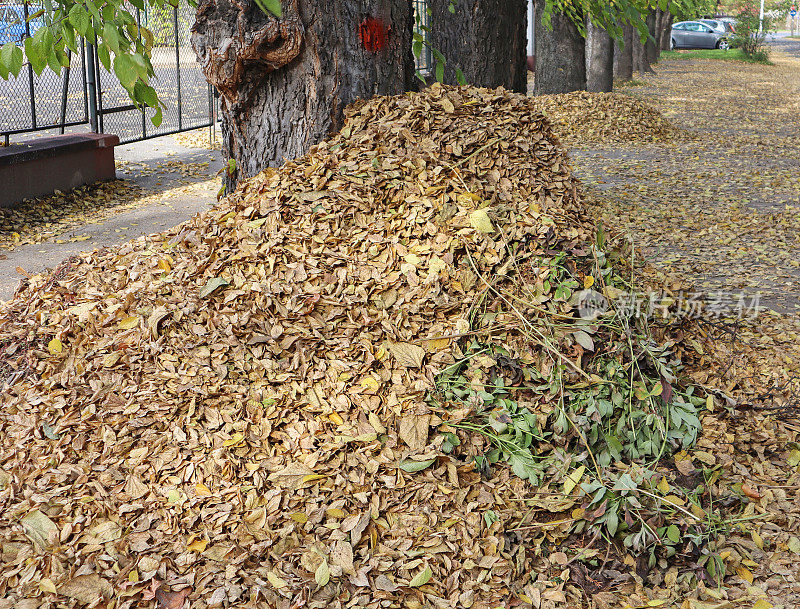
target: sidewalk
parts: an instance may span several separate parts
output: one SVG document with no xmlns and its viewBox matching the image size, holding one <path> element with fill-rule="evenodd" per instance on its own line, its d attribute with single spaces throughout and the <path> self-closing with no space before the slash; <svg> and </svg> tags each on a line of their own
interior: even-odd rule
<svg viewBox="0 0 800 609">
<path fill-rule="evenodd" d="M 119 197 L 118 201 L 105 202 L 102 208 L 86 218 L 66 222 L 67 226 L 57 226 L 60 221 L 27 225 L 29 230 L 56 234 L 39 242 L 15 245 L 14 241 L 25 241 L 25 234 L 9 235 L 9 228 L 0 226 L 0 269 L 0 300 L 9 299 L 25 274 L 33 275 L 56 266 L 66 257 L 124 242 L 139 236 L 159 232 L 176 225 L 215 204 L 220 182 L 216 174 L 222 166 L 220 150 L 188 148 L 177 143 L 171 135 L 152 140 L 119 146 L 116 150 L 117 176 L 128 184 L 126 189 L 118 183 L 102 186 L 102 196 Z"/>
</svg>

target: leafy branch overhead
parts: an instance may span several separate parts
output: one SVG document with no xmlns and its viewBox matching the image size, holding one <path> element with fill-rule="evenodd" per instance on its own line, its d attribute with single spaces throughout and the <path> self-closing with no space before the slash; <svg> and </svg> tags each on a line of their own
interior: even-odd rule
<svg viewBox="0 0 800 609">
<path fill-rule="evenodd" d="M 152 109 L 151 120 L 156 126 L 161 123 L 163 106 L 154 87 L 150 83 L 154 73 L 151 57 L 154 44 L 154 34 L 150 29 L 139 24 L 134 10 L 177 8 L 181 0 L 88 0 L 76 2 L 72 0 L 52 0 L 45 3 L 45 7 L 30 15 L 28 21 L 37 23 L 33 36 L 24 39 L 21 46 L 12 41 L 0 46 L 0 78 L 18 77 L 26 58 L 35 74 L 39 75 L 47 68 L 57 73 L 70 65 L 70 53 L 78 54 L 84 39 L 95 47 L 97 55 L 103 67 L 114 74 L 131 99 L 135 103 Z M 261 9 L 277 17 L 281 15 L 280 0 L 256 0 Z M 196 0 L 185 0 L 191 6 L 196 6 Z"/>
</svg>

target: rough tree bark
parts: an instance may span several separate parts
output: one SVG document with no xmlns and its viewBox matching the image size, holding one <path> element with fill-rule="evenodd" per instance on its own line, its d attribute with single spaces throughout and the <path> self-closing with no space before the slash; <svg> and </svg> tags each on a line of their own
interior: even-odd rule
<svg viewBox="0 0 800 609">
<path fill-rule="evenodd" d="M 413 87 L 413 57 L 411 53 L 412 9 L 409 0 L 290 0 L 282 2 L 283 14 L 280 20 L 264 14 L 252 0 L 201 0 L 192 34 L 192 43 L 207 80 L 219 90 L 222 102 L 223 152 L 236 162 L 236 170 L 228 179 L 228 186 L 265 168 L 302 155 L 313 145 L 340 127 L 345 106 L 356 99 L 404 92 Z"/>
<path fill-rule="evenodd" d="M 645 48 L 648 64 L 656 63 L 660 54 L 660 48 L 656 43 L 658 33 L 657 28 L 657 17 L 656 12 L 651 8 L 646 18 L 649 36 L 645 44 Z"/>
<path fill-rule="evenodd" d="M 613 87 L 614 44 L 612 39 L 606 30 L 593 24 L 589 20 L 587 24 L 586 47 L 586 72 L 587 90 L 594 92 L 611 92 Z"/>
<path fill-rule="evenodd" d="M 542 22 L 542 15 L 546 2 L 536 2 L 535 13 L 535 55 L 536 59 L 534 89 L 534 94 L 554 94 L 586 89 L 585 41 L 579 30 L 567 16 L 559 12 L 553 12 L 551 18 L 552 29 L 548 29 Z"/>
<path fill-rule="evenodd" d="M 662 51 L 666 50 L 670 50 L 671 32 L 674 17 L 670 12 L 665 12 L 662 16 L 659 35 L 659 46 Z"/>
<path fill-rule="evenodd" d="M 646 47 L 646 43 L 642 43 L 640 33 L 634 29 L 633 32 L 632 55 L 633 63 L 633 70 L 643 74 L 650 72 L 654 72 L 650 66 Z"/>
<path fill-rule="evenodd" d="M 633 48 L 634 30 L 631 25 L 627 24 L 623 26 L 623 32 L 622 45 L 615 41 L 614 46 L 614 77 L 624 81 L 632 79 L 633 71 Z"/>
<path fill-rule="evenodd" d="M 427 4 L 431 12 L 431 23 L 430 40 L 432 47 L 440 51 L 446 59 L 443 82 L 457 85 L 456 68 L 461 70 L 470 85 L 492 87 L 501 86 L 523 94 L 527 90 L 527 0 L 459 0 L 455 6 L 455 14 L 449 11 L 450 0 L 428 0 Z"/>
</svg>

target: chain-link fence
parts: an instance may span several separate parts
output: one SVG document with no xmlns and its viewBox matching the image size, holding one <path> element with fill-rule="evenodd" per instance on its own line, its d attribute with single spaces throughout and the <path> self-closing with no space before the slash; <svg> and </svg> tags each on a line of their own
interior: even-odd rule
<svg viewBox="0 0 800 609">
<path fill-rule="evenodd" d="M 426 0 L 413 0 L 415 24 L 415 31 L 421 34 L 427 43 L 431 19 L 428 12 Z M 415 57 L 415 68 L 424 74 L 430 72 L 432 65 L 431 53 L 429 46 L 424 44 L 419 57 Z"/>
<path fill-rule="evenodd" d="M 151 58 L 155 73 L 151 82 L 165 106 L 162 110 L 163 120 L 157 128 L 150 121 L 151 110 L 145 110 L 134 106 L 114 75 L 101 68 L 96 71 L 98 131 L 117 134 L 123 143 L 206 126 L 213 121 L 214 100 L 213 91 L 206 81 L 190 45 L 190 30 L 194 20 L 194 9 L 183 3 L 180 9 L 167 6 L 157 9 L 149 6 L 143 11 L 137 11 L 136 17 L 140 24 L 153 32 L 155 42 Z"/>
<path fill-rule="evenodd" d="M 81 43 L 79 53 L 70 55 L 70 67 L 63 69 L 60 75 L 46 68 L 38 77 L 27 63 L 18 77 L 0 81 L 0 136 L 7 144 L 11 138 L 22 138 L 36 132 L 46 133 L 87 130 L 117 134 L 123 143 L 130 142 L 211 125 L 216 121 L 216 99 L 212 88 L 207 84 L 190 44 L 190 30 L 194 20 L 194 9 L 183 3 L 179 10 L 169 6 L 135 11 L 138 22 L 153 31 L 155 44 L 151 55 L 155 73 L 152 83 L 165 107 L 161 124 L 156 128 L 150 120 L 151 110 L 139 108 L 133 104 L 113 73 L 109 73 L 99 62 L 93 48 Z M 0 1 L 0 45 L 10 40 L 19 41 L 34 33 L 41 24 L 39 20 L 27 20 L 42 7 L 24 0 Z M 430 21 L 426 0 L 413 0 L 416 28 L 426 39 Z M 425 44 L 419 57 L 415 59 L 416 68 L 423 73 L 429 72 L 432 65 L 430 49 Z"/>
<path fill-rule="evenodd" d="M 0 134 L 7 142 L 11 135 L 20 135 L 44 129 L 57 129 L 62 132 L 67 128 L 88 123 L 86 80 L 86 61 L 82 48 L 78 55 L 70 53 L 70 68 L 63 68 L 60 76 L 47 69 L 37 76 L 29 64 L 25 65 L 17 78 L 12 77 L 7 81 L 0 80 Z M 10 42 L 20 42 L 33 33 L 41 26 L 41 20 L 28 18 L 42 7 L 19 0 L 14 0 L 0 6 L 0 45 Z"/>
<path fill-rule="evenodd" d="M 97 131 L 117 134 L 124 143 L 210 125 L 216 119 L 213 90 L 206 82 L 189 42 L 190 30 L 194 20 L 194 9 L 185 4 L 179 9 L 169 7 L 137 11 L 136 17 L 140 24 L 153 30 L 155 42 L 152 57 L 155 74 L 152 83 L 165 107 L 161 124 L 156 128 L 149 119 L 153 111 L 135 107 L 113 73 L 109 73 L 99 62 L 93 48 L 80 44 L 80 54 L 71 54 L 70 66 L 57 75 L 47 67 L 38 77 L 27 63 L 18 77 L 0 81 L 0 136 L 8 143 L 12 137 L 21 138 L 36 132 L 47 133 L 93 129 Z M 0 46 L 8 41 L 20 41 L 34 33 L 41 24 L 38 20 L 27 19 L 42 7 L 20 0 L 0 5 Z"/>
</svg>

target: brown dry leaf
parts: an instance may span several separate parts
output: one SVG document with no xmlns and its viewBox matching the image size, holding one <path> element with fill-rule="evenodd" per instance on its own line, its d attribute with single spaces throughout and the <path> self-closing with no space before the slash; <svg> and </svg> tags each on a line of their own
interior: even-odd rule
<svg viewBox="0 0 800 609">
<path fill-rule="evenodd" d="M 412 451 L 417 452 L 422 451 L 427 446 L 430 421 L 430 415 L 422 414 L 424 415 L 408 414 L 401 419 L 399 423 L 399 436 L 409 447 Z"/>
<path fill-rule="evenodd" d="M 52 549 L 59 543 L 59 530 L 56 524 L 47 516 L 39 510 L 34 510 L 21 519 L 21 523 L 27 537 L 32 541 L 40 548 L 45 550 Z"/>
<path fill-rule="evenodd" d="M 425 354 L 425 350 L 421 346 L 409 343 L 391 343 L 389 348 L 391 352 L 401 366 L 408 368 L 417 368 L 421 367 Z"/>
<path fill-rule="evenodd" d="M 112 593 L 112 589 L 111 585 L 108 581 L 96 574 L 87 574 L 75 577 L 58 587 L 59 594 L 76 600 L 86 605 L 93 604 L 104 598 L 109 598 Z"/>
<path fill-rule="evenodd" d="M 192 593 L 192 588 L 188 587 L 176 592 L 167 591 L 162 588 L 158 588 L 155 594 L 155 598 L 158 604 L 158 609 L 182 609 L 188 597 Z"/>
</svg>

